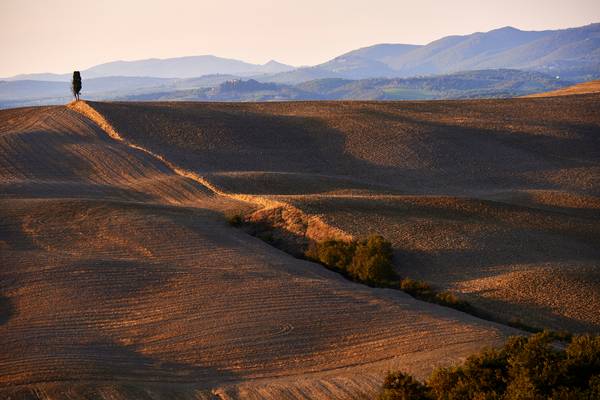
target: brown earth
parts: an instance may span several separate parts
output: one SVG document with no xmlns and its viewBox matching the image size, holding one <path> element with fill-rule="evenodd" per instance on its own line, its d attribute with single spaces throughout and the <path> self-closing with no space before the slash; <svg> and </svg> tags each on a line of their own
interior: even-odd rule
<svg viewBox="0 0 600 400">
<path fill-rule="evenodd" d="M 241 104 L 211 103 L 90 103 L 126 140 L 140 145 L 197 174 L 222 192 L 251 195 L 292 206 L 355 238 L 375 231 L 393 240 L 398 271 L 404 276 L 423 279 L 441 288 L 456 291 L 475 305 L 505 320 L 519 320 L 530 325 L 577 332 L 600 331 L 600 111 L 600 94 L 574 96 L 501 100 L 415 102 L 310 102 Z"/>
<path fill-rule="evenodd" d="M 73 106 L 0 110 L 0 398 L 180 399 L 189 398 L 311 399 L 358 398 L 373 395 L 387 369 L 404 369 L 422 378 L 436 366 L 456 362 L 484 346 L 500 344 L 509 335 L 518 331 L 446 308 L 418 301 L 398 291 L 370 288 L 349 281 L 313 263 L 298 260 L 226 224 L 223 212 L 282 207 L 302 220 L 312 235 L 346 233 L 326 224 L 331 215 L 304 214 L 274 194 L 303 194 L 296 186 L 306 184 L 306 193 L 397 193 L 397 181 L 374 181 L 365 170 L 353 175 L 353 167 L 374 165 L 374 173 L 392 177 L 394 150 L 387 153 L 391 159 L 376 160 L 366 143 L 363 159 L 338 153 L 345 145 L 344 137 L 314 121 L 298 127 L 296 117 L 272 116 L 260 110 L 294 109 L 294 105 L 157 105 L 93 104 L 102 115 L 80 103 Z M 338 107 L 351 116 L 359 104 L 298 104 L 298 113 Z M 261 139 L 260 128 L 251 124 L 257 117 L 269 136 Z M 588 225 L 577 222 L 585 237 Z M 235 129 L 218 128 L 234 121 Z M 308 210 L 314 202 L 298 203 Z M 593 187 L 584 198 L 593 198 Z"/>
</svg>

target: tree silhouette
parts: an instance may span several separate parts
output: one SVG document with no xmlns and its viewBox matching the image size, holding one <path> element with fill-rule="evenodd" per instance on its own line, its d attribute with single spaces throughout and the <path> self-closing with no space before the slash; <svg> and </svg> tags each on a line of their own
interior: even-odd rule
<svg viewBox="0 0 600 400">
<path fill-rule="evenodd" d="M 81 76 L 79 71 L 75 71 L 73 72 L 72 85 L 72 92 L 76 100 L 79 100 L 79 97 L 82 86 Z"/>
</svg>

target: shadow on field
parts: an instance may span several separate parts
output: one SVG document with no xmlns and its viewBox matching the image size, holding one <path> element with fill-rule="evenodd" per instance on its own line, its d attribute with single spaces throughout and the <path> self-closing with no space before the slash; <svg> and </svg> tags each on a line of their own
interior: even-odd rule
<svg viewBox="0 0 600 400">
<path fill-rule="evenodd" d="M 164 354 L 142 354 L 135 344 L 126 346 L 111 342 L 84 343 L 78 348 L 73 349 L 78 353 L 77 358 L 88 361 L 87 368 L 81 373 L 90 375 L 86 377 L 80 376 L 79 379 L 92 380 L 114 379 L 118 378 L 137 379 L 145 381 L 182 382 L 197 382 L 209 385 L 213 382 L 235 381 L 236 375 L 230 371 L 203 366 L 201 360 L 193 360 L 189 357 L 202 355 L 202 351 L 197 350 L 183 354 L 176 349 L 166 350 L 160 350 Z M 190 362 L 173 361 L 178 359 L 186 359 Z"/>
<path fill-rule="evenodd" d="M 385 184 L 411 193 L 465 194 L 479 190 L 538 189 L 565 189 L 559 184 L 546 178 L 544 172 L 600 164 L 600 136 L 593 134 L 598 128 L 597 124 L 576 121 L 573 116 L 563 120 L 537 124 L 538 113 L 545 115 L 557 111 L 551 107 L 529 110 L 505 120 L 494 116 L 495 103 L 489 104 L 489 120 L 482 126 L 459 122 L 442 122 L 445 109 L 438 103 L 426 104 L 370 103 L 354 105 L 345 103 L 285 104 L 219 103 L 100 103 L 90 102 L 92 106 L 105 116 L 124 137 L 159 154 L 187 169 L 205 172 L 259 171 L 331 175 L 358 179 L 375 184 Z M 426 112 L 441 106 L 439 122 Z M 469 113 L 458 106 L 450 111 L 461 118 Z M 231 189 L 239 192 L 251 192 L 250 185 Z M 597 189 L 591 188 L 587 192 L 600 194 Z"/>
<path fill-rule="evenodd" d="M 10 298 L 0 295 L 0 325 L 4 324 L 14 315 L 15 311 L 13 303 Z"/>
<path fill-rule="evenodd" d="M 163 358 L 142 354 L 131 346 L 123 346 L 109 342 L 97 342 L 78 345 L 74 344 L 68 346 L 68 353 L 64 353 L 64 349 L 50 346 L 46 349 L 53 352 L 53 358 L 61 355 L 78 361 L 75 365 L 80 364 L 78 369 L 56 368 L 50 376 L 37 377 L 33 374 L 27 384 L 0 389 L 0 397 L 15 399 L 38 399 L 37 386 L 43 387 L 45 398 L 105 399 L 106 393 L 111 393 L 111 397 L 151 400 L 159 398 L 196 398 L 199 393 L 204 394 L 200 398 L 213 398 L 210 394 L 210 389 L 218 384 L 239 380 L 232 371 L 201 366 L 199 362 L 185 363 L 167 361 L 169 356 L 185 358 L 187 354 L 172 354 Z"/>
</svg>

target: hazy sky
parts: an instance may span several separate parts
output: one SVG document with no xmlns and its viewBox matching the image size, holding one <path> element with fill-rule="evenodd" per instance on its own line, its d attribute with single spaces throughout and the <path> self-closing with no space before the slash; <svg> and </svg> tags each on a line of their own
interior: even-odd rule
<svg viewBox="0 0 600 400">
<path fill-rule="evenodd" d="M 447 35 L 485 31 L 508 25 L 527 30 L 553 29 L 578 26 L 600 21 L 600 0 L 484 0 L 440 1 L 424 0 L 409 1 L 395 0 L 225 0 L 197 1 L 171 0 L 166 1 L 144 0 L 0 0 L 0 77 L 33 72 L 67 72 L 118 59 L 127 60 L 156 57 L 161 58 L 190 55 L 212 54 L 261 64 L 271 59 L 295 65 L 314 65 L 353 49 L 378 43 L 400 43 L 423 44 Z"/>
</svg>

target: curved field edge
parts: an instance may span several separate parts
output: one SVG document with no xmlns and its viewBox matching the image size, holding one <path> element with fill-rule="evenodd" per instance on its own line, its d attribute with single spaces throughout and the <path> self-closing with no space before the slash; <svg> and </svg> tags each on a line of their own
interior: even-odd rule
<svg viewBox="0 0 600 400">
<path fill-rule="evenodd" d="M 292 219 L 301 219 L 304 223 L 303 235 L 310 239 L 317 240 L 323 240 L 327 238 L 332 238 L 349 240 L 353 239 L 350 235 L 340 229 L 326 224 L 319 216 L 313 215 L 306 215 L 299 209 L 288 203 L 278 201 L 261 196 L 226 192 L 218 188 L 210 182 L 204 177 L 195 172 L 184 169 L 167 160 L 164 156 L 157 154 L 146 148 L 130 142 L 123 138 L 111 124 L 94 108 L 84 101 L 78 101 L 68 104 L 68 108 L 81 114 L 93 121 L 113 139 L 122 142 L 128 146 L 145 152 L 160 160 L 178 175 L 188 178 L 206 187 L 218 195 L 236 200 L 250 203 L 259 207 L 263 210 L 276 209 L 282 209 L 281 215 L 286 216 L 293 216 Z M 293 227 L 295 225 L 290 218 L 286 218 L 287 225 L 295 234 Z"/>
</svg>

